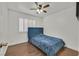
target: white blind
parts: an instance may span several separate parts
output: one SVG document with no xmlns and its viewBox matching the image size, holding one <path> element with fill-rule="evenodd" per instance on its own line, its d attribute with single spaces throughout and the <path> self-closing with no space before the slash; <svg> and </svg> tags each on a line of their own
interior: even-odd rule
<svg viewBox="0 0 79 59">
<path fill-rule="evenodd" d="M 24 21 L 23 24 L 24 30 L 22 31 L 27 32 L 28 30 L 28 21 L 30 20 L 27 19 L 22 20 Z"/>
<path fill-rule="evenodd" d="M 19 18 L 19 32 L 23 32 L 23 18 Z"/>
<path fill-rule="evenodd" d="M 19 32 L 27 32 L 28 31 L 28 27 L 34 27 L 36 24 L 35 20 L 31 20 L 24 18 L 19 18 Z"/>
</svg>

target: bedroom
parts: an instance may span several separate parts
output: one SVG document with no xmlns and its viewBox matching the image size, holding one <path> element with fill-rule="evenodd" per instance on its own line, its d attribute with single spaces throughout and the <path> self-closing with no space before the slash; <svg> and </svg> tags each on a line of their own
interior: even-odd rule
<svg viewBox="0 0 79 59">
<path fill-rule="evenodd" d="M 30 55 L 35 55 L 33 56 L 38 55 L 38 56 L 40 55 L 44 55 L 44 54 L 41 50 L 34 46 L 28 43 L 29 39 L 28 38 L 28 27 L 38 28 L 42 27 L 43 28 L 43 32 L 45 35 L 53 37 L 60 38 L 65 42 L 65 48 L 63 52 L 62 51 L 58 54 L 61 55 L 78 55 L 79 47 L 78 40 L 79 42 L 79 36 L 78 38 L 79 33 L 78 28 L 79 30 L 79 22 L 76 16 L 76 2 L 38 2 L 39 6 L 41 4 L 47 5 L 45 4 L 49 4 L 50 6 L 46 8 L 47 13 L 40 12 L 42 13 L 38 14 L 36 10 L 30 10 L 30 8 L 32 8 L 36 7 L 36 6 L 35 2 L 0 2 L 0 44 L 1 42 L 4 46 L 3 45 L 1 49 L 0 47 L 0 55 L 4 55 L 8 56 L 12 55 L 13 56 L 18 55 L 16 56 L 21 55 L 26 55 L 24 56 Z M 22 49 L 23 50 L 18 50 L 18 49 Z M 21 20 L 21 25 L 20 23 Z M 28 48 L 25 47 L 27 46 Z M 28 50 L 27 52 L 26 49 Z M 26 52 L 25 54 L 25 50 Z M 6 45 L 8 46 L 5 46 Z M 68 54 L 65 54 L 66 53 Z"/>
</svg>

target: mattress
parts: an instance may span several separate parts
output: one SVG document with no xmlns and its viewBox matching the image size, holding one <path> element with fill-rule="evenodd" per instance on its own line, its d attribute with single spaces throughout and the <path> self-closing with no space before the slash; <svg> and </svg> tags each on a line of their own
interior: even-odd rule
<svg viewBox="0 0 79 59">
<path fill-rule="evenodd" d="M 49 36 L 42 34 L 38 34 L 40 35 L 37 35 L 31 38 L 30 41 L 31 43 L 40 49 L 44 52 L 49 56 L 56 55 L 56 54 L 65 44 L 63 40 L 59 38 Z"/>
</svg>

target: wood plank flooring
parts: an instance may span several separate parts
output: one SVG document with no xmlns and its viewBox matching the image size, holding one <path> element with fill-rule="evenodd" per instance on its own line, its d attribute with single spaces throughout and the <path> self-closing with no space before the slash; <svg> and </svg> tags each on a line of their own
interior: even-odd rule
<svg viewBox="0 0 79 59">
<path fill-rule="evenodd" d="M 40 50 L 31 44 L 29 43 L 21 43 L 23 44 L 12 45 L 14 46 L 9 46 L 5 55 L 6 56 L 45 56 L 47 55 Z M 57 54 L 59 56 L 77 56 L 78 54 L 78 52 L 71 49 L 64 47 L 66 48 L 61 49 Z"/>
<path fill-rule="evenodd" d="M 57 54 L 57 55 L 62 56 L 78 56 L 79 55 L 78 51 L 76 51 L 66 47 L 64 47 L 64 48 L 60 50 Z"/>
</svg>

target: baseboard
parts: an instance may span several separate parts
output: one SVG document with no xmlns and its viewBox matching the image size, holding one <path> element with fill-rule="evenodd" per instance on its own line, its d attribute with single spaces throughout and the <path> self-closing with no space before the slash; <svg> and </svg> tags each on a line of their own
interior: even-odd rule
<svg viewBox="0 0 79 59">
<path fill-rule="evenodd" d="M 8 46 L 11 46 L 19 44 L 26 42 L 29 42 L 27 41 L 22 41 L 20 42 L 19 42 L 8 44 Z"/>
<path fill-rule="evenodd" d="M 67 46 L 64 46 L 75 51 L 78 51 L 79 53 L 79 50 L 77 49 L 72 48 Z"/>
</svg>

